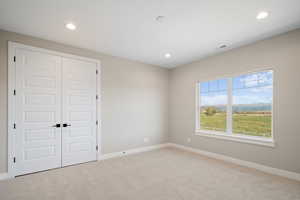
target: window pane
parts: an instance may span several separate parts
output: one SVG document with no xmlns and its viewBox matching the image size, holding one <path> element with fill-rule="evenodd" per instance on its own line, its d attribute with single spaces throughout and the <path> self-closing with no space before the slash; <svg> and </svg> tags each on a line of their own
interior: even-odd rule
<svg viewBox="0 0 300 200">
<path fill-rule="evenodd" d="M 273 71 L 266 71 L 268 72 L 263 72 L 245 75 L 233 78 L 233 108 L 232 106 L 233 114 L 233 133 L 256 136 L 271 137 L 272 119 L 272 109 L 273 87 Z"/>
<path fill-rule="evenodd" d="M 222 80 L 218 80 L 206 82 L 204 82 L 200 84 L 201 88 L 200 92 L 199 103 L 200 107 L 198 108 L 200 112 L 201 113 L 198 112 L 200 116 L 199 118 L 200 120 L 200 128 L 203 130 L 210 130 L 221 131 L 225 132 L 226 130 L 226 121 L 227 99 L 227 81 L 228 80 L 224 79 Z M 203 90 L 201 89 L 207 85 L 208 85 L 208 90 Z"/>
<path fill-rule="evenodd" d="M 209 84 L 209 91 L 218 91 L 218 81 L 217 80 L 215 81 L 210 81 Z"/>
<path fill-rule="evenodd" d="M 223 90 L 226 91 L 227 89 L 227 80 L 225 79 L 221 79 L 223 80 L 218 80 L 219 90 Z"/>
<path fill-rule="evenodd" d="M 201 93 L 205 93 L 209 91 L 208 87 L 209 88 L 208 84 L 209 86 L 208 82 L 203 82 L 205 83 L 201 83 L 201 87 L 200 91 Z"/>
</svg>

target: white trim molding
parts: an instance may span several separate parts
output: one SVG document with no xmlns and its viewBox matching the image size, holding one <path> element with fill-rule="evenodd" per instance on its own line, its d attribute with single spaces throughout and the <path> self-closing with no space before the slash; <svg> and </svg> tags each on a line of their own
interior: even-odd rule
<svg viewBox="0 0 300 200">
<path fill-rule="evenodd" d="M 196 135 L 198 136 L 209 137 L 219 139 L 228 140 L 237 142 L 244 143 L 259 145 L 270 147 L 275 147 L 275 141 L 272 139 L 274 138 L 265 138 L 254 136 L 250 136 L 238 134 L 228 134 L 221 132 L 212 131 L 206 130 L 196 130 Z"/>
<path fill-rule="evenodd" d="M 258 170 L 266 173 L 283 177 L 298 181 L 300 181 L 300 174 L 298 173 L 293 172 L 285 170 L 274 168 L 260 164 L 243 160 L 237 159 L 232 157 L 206 151 L 173 143 L 164 143 L 162 144 L 154 145 L 132 149 L 100 155 L 99 156 L 98 160 L 104 160 L 108 159 L 121 157 L 129 155 L 136 154 L 149 151 L 170 147 L 176 148 L 182 150 L 191 152 L 206 156 L 212 158 L 239 165 L 241 166 L 250 168 Z M 7 173 L 4 173 L 0 174 L 0 181 L 3 180 L 14 178 L 15 177 L 11 176 Z"/>
<path fill-rule="evenodd" d="M 137 148 L 126 150 L 118 152 L 108 153 L 109 154 L 104 154 L 98 159 L 100 160 L 104 160 L 112 158 L 120 157 L 129 155 L 134 154 L 150 151 L 158 149 L 165 148 L 171 146 L 169 143 L 163 143 L 165 144 L 161 144 L 149 146 Z"/>
<path fill-rule="evenodd" d="M 161 144 L 155 145 L 143 147 L 132 149 L 127 150 L 119 152 L 110 153 L 102 155 L 101 154 L 99 155 L 97 160 L 99 161 L 114 158 L 121 157 L 129 155 L 136 154 L 144 152 L 151 151 L 164 148 L 171 146 L 171 144 L 169 143 L 165 143 Z M 0 181 L 14 178 L 15 177 L 8 174 L 10 173 L 0 173 Z"/>
<path fill-rule="evenodd" d="M 0 181 L 1 181 L 14 178 L 14 176 L 11 176 L 7 173 L 0 173 Z"/>
<path fill-rule="evenodd" d="M 276 168 L 271 167 L 256 163 L 238 159 L 220 154 L 210 152 L 197 149 L 177 144 L 173 143 L 170 143 L 169 146 L 177 148 L 183 150 L 195 153 L 206 156 L 212 158 L 228 162 L 239 165 L 245 167 L 256 169 L 263 172 L 270 174 L 279 176 L 291 179 L 298 181 L 300 181 L 300 173 L 293 172 Z"/>
</svg>

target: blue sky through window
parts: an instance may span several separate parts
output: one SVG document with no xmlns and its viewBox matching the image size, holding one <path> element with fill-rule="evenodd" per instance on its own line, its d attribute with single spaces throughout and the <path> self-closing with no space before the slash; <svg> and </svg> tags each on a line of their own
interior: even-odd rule
<svg viewBox="0 0 300 200">
<path fill-rule="evenodd" d="M 244 75 L 238 76 L 233 78 L 232 82 L 233 104 L 259 104 L 261 103 L 268 104 L 272 103 L 273 89 L 272 83 L 273 83 L 273 71 L 265 71 L 263 72 L 255 73 Z M 201 105 L 205 106 L 212 105 L 222 105 L 227 104 L 227 79 L 222 79 L 218 80 L 210 81 L 206 82 L 202 82 L 199 88 L 201 96 L 200 101 L 201 101 Z"/>
</svg>

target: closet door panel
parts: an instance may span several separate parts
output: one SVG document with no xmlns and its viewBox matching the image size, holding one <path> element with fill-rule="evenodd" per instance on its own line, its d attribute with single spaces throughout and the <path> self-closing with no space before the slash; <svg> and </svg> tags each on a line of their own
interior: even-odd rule
<svg viewBox="0 0 300 200">
<path fill-rule="evenodd" d="M 61 121 L 61 57 L 22 48 L 16 48 L 16 55 L 16 111 L 16 171 L 17 175 L 25 174 L 54 168 L 61 167 L 61 129 L 54 126 Z"/>
<path fill-rule="evenodd" d="M 96 160 L 96 69 L 97 65 L 94 63 L 75 59 L 63 58 L 63 104 L 62 115 L 64 126 L 62 129 L 62 165 L 64 166 Z"/>
</svg>

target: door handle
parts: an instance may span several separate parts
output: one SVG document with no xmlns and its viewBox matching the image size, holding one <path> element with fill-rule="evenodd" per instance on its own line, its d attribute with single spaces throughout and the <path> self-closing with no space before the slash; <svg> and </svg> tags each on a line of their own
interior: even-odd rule
<svg viewBox="0 0 300 200">
<path fill-rule="evenodd" d="M 61 126 L 61 124 L 56 124 L 51 127 L 53 127 L 60 128 Z"/>
<path fill-rule="evenodd" d="M 70 124 L 65 124 L 67 123 L 63 124 L 63 127 L 67 127 L 72 125 Z"/>
</svg>

